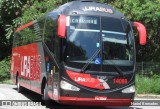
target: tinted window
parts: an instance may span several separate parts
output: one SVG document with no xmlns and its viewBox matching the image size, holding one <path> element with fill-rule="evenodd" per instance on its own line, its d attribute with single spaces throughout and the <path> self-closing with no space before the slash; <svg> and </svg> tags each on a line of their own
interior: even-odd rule
<svg viewBox="0 0 160 109">
<path fill-rule="evenodd" d="M 36 34 L 34 33 L 34 29 L 33 25 L 20 31 L 16 33 L 14 42 L 14 46 L 20 46 L 29 44 L 34 42 L 36 38 Z"/>
<path fill-rule="evenodd" d="M 51 52 L 54 54 L 55 58 L 59 60 L 60 54 L 60 43 L 59 45 L 60 41 L 60 40 L 58 36 L 57 35 L 57 18 L 54 16 L 48 16 L 46 19 L 45 27 L 44 32 L 44 39 L 45 43 L 50 51 Z"/>
</svg>

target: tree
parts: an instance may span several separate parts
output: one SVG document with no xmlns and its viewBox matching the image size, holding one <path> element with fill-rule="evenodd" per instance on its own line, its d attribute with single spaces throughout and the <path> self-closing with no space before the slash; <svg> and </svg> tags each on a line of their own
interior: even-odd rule
<svg viewBox="0 0 160 109">
<path fill-rule="evenodd" d="M 22 25 L 35 19 L 45 14 L 47 12 L 52 10 L 50 9 L 53 9 L 57 6 L 61 4 L 62 3 L 58 0 L 1 0 L 0 3 L 0 27 L 1 31 L 0 38 L 1 43 L 0 50 L 0 60 L 6 57 L 6 56 L 11 54 L 11 49 L 13 36 L 15 29 L 21 25 Z"/>
<path fill-rule="evenodd" d="M 0 38 L 1 43 L 0 46 L 0 60 L 4 58 L 10 54 L 11 54 L 11 50 L 12 42 L 11 44 L 12 40 L 12 36 L 11 39 L 9 36 L 13 35 L 13 28 L 12 23 L 13 25 L 13 20 L 19 16 L 20 14 L 16 12 L 18 12 L 22 9 L 21 8 L 25 2 L 24 1 L 22 2 L 19 0 L 1 0 L 0 3 L 0 27 L 1 31 Z"/>
<path fill-rule="evenodd" d="M 147 44 L 144 46 L 140 46 L 139 44 L 139 40 L 137 32 L 135 35 L 136 40 L 137 56 L 137 61 L 160 61 L 160 40 L 160 19 L 160 12 L 159 14 L 160 6 L 159 8 L 160 1 L 158 0 L 122 0 L 99 0 L 105 2 L 110 1 L 107 3 L 109 3 L 117 9 L 123 13 L 124 13 L 127 18 L 132 21 L 137 21 L 142 23 L 146 26 L 147 32 Z M 134 32 L 136 32 L 135 30 Z"/>
</svg>

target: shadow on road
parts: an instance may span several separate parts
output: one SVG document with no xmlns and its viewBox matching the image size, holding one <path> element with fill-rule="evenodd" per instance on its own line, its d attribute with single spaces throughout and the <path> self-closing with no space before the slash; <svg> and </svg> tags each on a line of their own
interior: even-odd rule
<svg viewBox="0 0 160 109">
<path fill-rule="evenodd" d="M 38 94 L 34 92 L 27 89 L 23 89 L 22 94 L 27 98 L 32 101 L 41 101 L 41 95 Z M 15 90 L 17 90 L 17 88 L 12 88 Z M 17 93 L 18 93 L 18 92 L 17 91 Z"/>
</svg>

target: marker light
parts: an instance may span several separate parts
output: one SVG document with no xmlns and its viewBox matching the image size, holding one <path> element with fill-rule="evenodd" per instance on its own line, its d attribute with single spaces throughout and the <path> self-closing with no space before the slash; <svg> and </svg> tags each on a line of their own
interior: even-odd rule
<svg viewBox="0 0 160 109">
<path fill-rule="evenodd" d="M 65 90 L 78 91 L 80 90 L 78 87 L 74 86 L 69 83 L 65 81 L 61 80 L 60 85 L 61 88 Z"/>
<path fill-rule="evenodd" d="M 133 85 L 127 88 L 122 90 L 122 93 L 134 93 L 135 91 L 135 85 Z"/>
</svg>

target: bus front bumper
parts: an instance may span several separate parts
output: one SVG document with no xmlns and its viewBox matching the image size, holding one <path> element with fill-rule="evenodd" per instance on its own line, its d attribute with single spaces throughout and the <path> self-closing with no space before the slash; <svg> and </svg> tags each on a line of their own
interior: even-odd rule
<svg viewBox="0 0 160 109">
<path fill-rule="evenodd" d="M 94 98 L 85 98 L 73 97 L 69 97 L 61 96 L 60 99 L 60 104 L 74 105 L 78 105 L 93 106 L 128 106 L 132 105 L 133 101 L 133 99 L 122 99 L 124 98 L 117 99 L 113 99 L 102 97 L 98 97 L 98 96 Z"/>
</svg>

